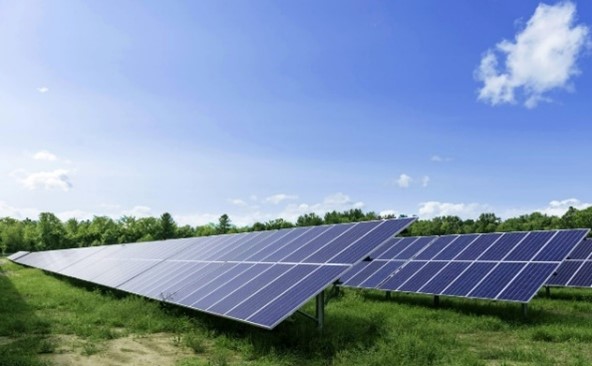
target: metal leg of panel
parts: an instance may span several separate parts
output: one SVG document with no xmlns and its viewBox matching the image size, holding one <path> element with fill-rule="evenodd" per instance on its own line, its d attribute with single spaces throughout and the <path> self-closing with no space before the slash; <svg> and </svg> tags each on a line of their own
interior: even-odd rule
<svg viewBox="0 0 592 366">
<path fill-rule="evenodd" d="M 391 291 L 386 291 L 385 296 L 386 299 L 389 300 L 391 299 Z"/>
<path fill-rule="evenodd" d="M 545 286 L 546 296 L 548 299 L 551 295 L 551 291 L 549 286 Z"/>
<path fill-rule="evenodd" d="M 440 297 L 436 295 L 435 297 L 434 295 L 434 305 L 435 307 L 439 307 L 440 303 Z"/>
<path fill-rule="evenodd" d="M 322 331 L 323 330 L 324 322 L 324 312 L 325 300 L 324 291 L 323 291 L 317 295 L 316 300 L 316 312 L 317 328 Z"/>
<path fill-rule="evenodd" d="M 522 305 L 521 303 L 522 309 L 522 313 L 525 318 L 527 317 L 528 313 L 528 305 L 527 303 L 523 303 Z"/>
</svg>

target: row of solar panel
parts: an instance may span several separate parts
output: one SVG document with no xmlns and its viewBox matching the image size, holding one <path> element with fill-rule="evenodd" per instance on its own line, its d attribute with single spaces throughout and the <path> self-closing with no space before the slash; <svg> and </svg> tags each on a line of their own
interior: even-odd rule
<svg viewBox="0 0 592 366">
<path fill-rule="evenodd" d="M 413 222 L 414 218 L 289 229 L 274 231 L 182 239 L 138 244 L 127 244 L 32 253 L 14 260 L 19 263 L 155 299 L 242 321 L 267 328 L 272 328 L 337 279 L 353 265 Z"/>
<path fill-rule="evenodd" d="M 589 230 L 576 230 L 454 235 L 438 237 L 395 238 L 370 256 L 375 260 L 358 264 L 342 278 L 343 286 L 440 295 L 522 302 L 528 302 L 553 274 L 566 257 L 587 234 Z"/>
<path fill-rule="evenodd" d="M 398 232 L 411 222 L 393 220 L 362 225 L 303 228 L 272 232 L 267 235 L 247 234 L 249 240 L 236 239 L 238 235 L 98 247 L 34 253 L 17 253 L 9 258 L 18 262 L 148 297 L 271 328 L 340 277 L 346 286 L 431 294 L 481 298 L 525 302 L 529 301 L 578 242 L 583 243 L 571 252 L 574 260 L 589 261 L 592 248 L 589 242 L 581 242 L 588 230 L 518 233 L 471 234 L 436 237 L 395 238 L 380 246 L 389 236 L 388 232 Z M 268 254 L 282 252 L 287 244 L 276 245 L 265 241 L 278 233 L 290 243 L 295 241 L 316 252 L 324 249 L 309 244 L 334 227 L 340 227 L 329 243 L 349 232 L 354 241 L 344 249 L 333 247 L 333 258 L 366 239 L 366 250 L 377 248 L 371 255 L 376 260 L 360 263 L 349 271 L 352 263 L 316 263 L 282 261 L 272 262 L 251 261 L 252 255 L 259 252 L 259 248 L 269 248 Z M 217 248 L 221 242 L 234 242 L 236 250 L 232 258 L 242 258 L 242 261 L 211 260 L 217 258 L 227 258 L 228 247 Z M 349 229 L 365 227 L 357 236 Z M 577 269 L 588 273 L 584 265 Z M 294 251 L 285 255 L 294 257 Z"/>
</svg>

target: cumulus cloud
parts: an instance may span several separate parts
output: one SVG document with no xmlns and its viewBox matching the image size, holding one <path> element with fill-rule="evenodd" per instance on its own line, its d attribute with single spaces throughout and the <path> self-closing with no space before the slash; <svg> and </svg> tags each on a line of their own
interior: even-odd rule
<svg viewBox="0 0 592 366">
<path fill-rule="evenodd" d="M 69 191 L 73 186 L 69 175 L 70 171 L 63 169 L 57 169 L 52 171 L 44 171 L 33 173 L 28 173 L 22 170 L 19 170 L 11 173 L 11 176 L 15 177 L 24 187 L 31 190 L 44 189 L 48 190 L 55 189 L 60 189 L 64 191 Z"/>
<path fill-rule="evenodd" d="M 43 94 L 48 92 L 49 90 L 49 88 L 44 86 L 40 87 L 39 87 L 36 89 L 38 92 Z"/>
<path fill-rule="evenodd" d="M 238 199 L 228 199 L 228 202 L 232 204 L 233 205 L 241 207 L 246 207 L 248 205 L 244 200 L 240 199 L 236 198 Z"/>
<path fill-rule="evenodd" d="M 10 205 L 4 201 L 0 201 L 0 217 L 10 217 L 18 219 L 33 218 L 37 217 L 40 211 L 34 208 L 18 208 Z"/>
<path fill-rule="evenodd" d="M 422 187 L 426 187 L 428 186 L 430 181 L 430 177 L 428 176 L 424 176 L 422 179 Z"/>
<path fill-rule="evenodd" d="M 33 159 L 38 160 L 51 161 L 55 161 L 57 160 L 57 156 L 54 154 L 46 150 L 42 150 L 40 151 L 39 151 L 33 155 Z"/>
<path fill-rule="evenodd" d="M 429 159 L 433 162 L 448 162 L 452 161 L 452 158 L 448 157 L 443 157 L 439 155 L 434 155 Z"/>
<path fill-rule="evenodd" d="M 476 203 L 453 203 L 434 201 L 429 201 L 420 203 L 418 212 L 420 217 L 424 219 L 428 219 L 439 216 L 450 216 L 448 215 L 458 216 L 464 219 L 475 218 L 480 214 L 487 211 L 492 210 L 488 205 Z"/>
<path fill-rule="evenodd" d="M 408 188 L 413 180 L 409 175 L 405 174 L 401 174 L 397 180 L 396 179 L 396 184 L 401 188 Z"/>
<path fill-rule="evenodd" d="M 397 211 L 390 209 L 386 210 L 384 210 L 379 212 L 379 216 L 384 217 L 388 217 L 392 216 L 397 217 L 399 216 L 399 213 Z"/>
<path fill-rule="evenodd" d="M 561 2 L 555 5 L 539 4 L 534 14 L 527 23 L 524 29 L 516 34 L 514 42 L 504 40 L 485 53 L 475 74 L 476 79 L 484 83 L 479 92 L 478 100 L 495 105 L 506 103 L 516 103 L 517 91 L 522 93 L 521 98 L 527 108 L 535 108 L 539 102 L 551 100 L 544 94 L 555 89 L 570 89 L 570 78 L 580 73 L 577 64 L 578 57 L 586 47 L 590 47 L 589 28 L 584 25 L 575 25 L 576 7 L 572 2 Z M 503 65 L 499 64 L 498 55 L 505 59 Z"/>
<path fill-rule="evenodd" d="M 281 193 L 283 194 L 276 194 L 265 198 L 265 201 L 269 203 L 276 204 L 276 205 L 284 201 L 290 200 L 294 200 L 298 199 L 298 196 L 294 195 L 286 194 Z"/>
<path fill-rule="evenodd" d="M 118 215 L 118 217 L 125 216 L 131 216 L 139 218 L 144 217 L 155 216 L 155 215 L 150 207 L 141 205 L 138 205 L 131 208 L 132 209 L 128 209 L 121 211 Z"/>
<path fill-rule="evenodd" d="M 546 207 L 536 210 L 544 214 L 555 216 L 561 216 L 565 214 L 570 207 L 573 207 L 580 210 L 585 209 L 592 206 L 592 203 L 585 203 L 578 199 L 574 198 L 570 198 L 568 199 L 560 200 L 556 200 L 550 201 Z"/>
<path fill-rule="evenodd" d="M 321 216 L 328 212 L 335 211 L 343 211 L 353 209 L 360 209 L 365 207 L 365 202 L 352 200 L 350 196 L 340 192 L 326 196 L 321 202 L 310 204 L 304 203 L 287 205 L 276 217 L 280 217 L 290 221 L 295 222 L 299 216 L 308 213 L 315 213 Z"/>
</svg>

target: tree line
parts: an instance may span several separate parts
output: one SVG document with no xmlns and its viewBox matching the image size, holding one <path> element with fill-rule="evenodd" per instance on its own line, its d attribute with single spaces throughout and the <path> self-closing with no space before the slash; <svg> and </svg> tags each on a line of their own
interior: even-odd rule
<svg viewBox="0 0 592 366">
<path fill-rule="evenodd" d="M 314 213 L 300 215 L 294 223 L 280 218 L 264 222 L 257 222 L 252 225 L 239 227 L 234 225 L 227 214 L 221 215 L 217 222 L 199 226 L 178 225 L 169 213 L 165 213 L 158 217 L 137 218 L 130 216 L 124 216 L 117 220 L 106 216 L 96 216 L 89 220 L 80 220 L 72 218 L 62 222 L 54 213 L 42 212 L 36 220 L 29 219 L 19 220 L 10 217 L 0 218 L 0 252 L 3 254 L 16 252 L 21 250 L 32 251 L 60 249 L 101 245 L 182 238 L 220 234 L 280 229 L 292 227 L 367 221 L 394 217 L 390 216 L 382 217 L 374 212 L 364 212 L 360 209 L 353 209 L 341 212 L 333 211 L 320 216 Z M 592 207 L 581 210 L 570 207 L 562 217 L 548 215 L 537 212 L 503 220 L 493 213 L 483 213 L 476 220 L 470 219 L 464 220 L 457 216 L 444 216 L 426 220 L 418 220 L 401 235 L 416 236 L 493 232 L 500 231 L 521 231 L 578 228 L 592 228 Z"/>
</svg>

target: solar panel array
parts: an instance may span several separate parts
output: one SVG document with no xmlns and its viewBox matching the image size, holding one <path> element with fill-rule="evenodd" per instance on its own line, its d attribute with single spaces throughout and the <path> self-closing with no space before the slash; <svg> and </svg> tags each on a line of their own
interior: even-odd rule
<svg viewBox="0 0 592 366">
<path fill-rule="evenodd" d="M 557 275 L 551 278 L 546 285 L 570 287 L 592 287 L 592 239 L 588 239 L 581 242 L 573 251 L 568 258 L 561 264 L 557 270 Z"/>
<path fill-rule="evenodd" d="M 15 260 L 16 262 L 90 282 L 248 323 L 269 329 L 273 328 L 308 301 L 334 282 L 344 273 L 378 247 L 410 225 L 415 218 L 401 219 L 287 229 L 281 230 L 162 241 L 137 244 L 126 244 L 31 253 Z"/>
<path fill-rule="evenodd" d="M 436 295 L 441 295 L 518 302 L 526 303 L 530 301 L 553 274 L 568 255 L 585 237 L 589 230 L 585 229 L 545 231 L 452 235 L 433 237 L 395 238 L 372 254 L 374 260 L 358 264 L 341 279 L 344 286 Z"/>
<path fill-rule="evenodd" d="M 6 258 L 12 261 L 13 261 L 28 254 L 30 252 L 24 251 L 19 251 L 15 253 L 14 253 Z"/>
</svg>

